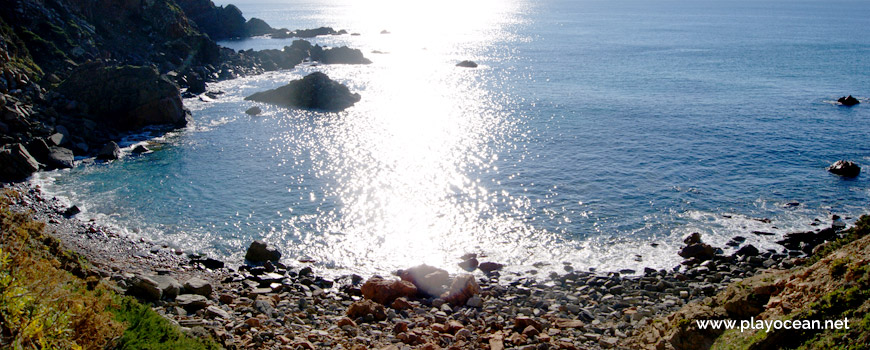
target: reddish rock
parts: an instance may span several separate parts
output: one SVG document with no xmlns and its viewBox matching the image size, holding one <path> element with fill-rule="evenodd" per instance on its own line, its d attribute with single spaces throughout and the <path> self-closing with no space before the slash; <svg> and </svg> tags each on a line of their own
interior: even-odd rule
<svg viewBox="0 0 870 350">
<path fill-rule="evenodd" d="M 536 336 L 541 332 L 532 325 L 528 325 L 522 332 L 522 334 L 530 338 Z"/>
<path fill-rule="evenodd" d="M 370 300 L 365 299 L 363 300 L 357 301 L 350 305 L 346 313 L 350 317 L 354 319 L 358 318 L 363 317 L 369 314 L 373 315 L 376 320 L 381 321 L 386 319 L 385 308 L 380 304 L 374 302 Z"/>
<path fill-rule="evenodd" d="M 410 309 L 412 306 L 407 300 L 406 298 L 402 297 L 395 299 L 391 305 L 392 308 L 398 310 Z"/>
<path fill-rule="evenodd" d="M 415 296 L 417 293 L 417 288 L 411 283 L 406 281 L 390 280 L 385 280 L 381 277 L 375 276 L 366 281 L 361 288 L 361 292 L 366 299 L 370 299 L 384 305 L 389 305 L 398 298 L 402 297 L 406 298 Z"/>
<path fill-rule="evenodd" d="M 454 320 L 450 320 L 446 325 L 448 327 L 448 331 L 449 333 L 454 334 L 460 330 L 464 328 L 464 325 L 458 321 Z"/>
<path fill-rule="evenodd" d="M 340 327 L 349 326 L 353 327 L 357 327 L 357 324 L 351 319 L 347 317 L 344 317 L 337 322 L 337 326 Z"/>
<path fill-rule="evenodd" d="M 514 322 L 514 330 L 518 332 L 522 332 L 524 330 L 529 326 L 533 327 L 540 332 L 543 328 L 541 324 L 537 321 L 532 318 L 524 316 L 518 316 Z"/>
<path fill-rule="evenodd" d="M 557 318 L 554 323 L 557 328 L 581 328 L 585 325 L 582 321 L 578 320 L 565 319 Z"/>
<path fill-rule="evenodd" d="M 440 296 L 444 299 L 453 306 L 463 306 L 472 297 L 480 292 L 480 288 L 473 275 L 461 275 L 455 278 L 447 292 L 446 292 Z"/>
</svg>

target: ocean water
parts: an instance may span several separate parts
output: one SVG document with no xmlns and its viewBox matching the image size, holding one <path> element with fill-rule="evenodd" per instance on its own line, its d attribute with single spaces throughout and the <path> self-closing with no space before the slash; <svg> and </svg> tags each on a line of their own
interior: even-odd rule
<svg viewBox="0 0 870 350">
<path fill-rule="evenodd" d="M 147 142 L 154 152 L 109 163 L 82 162 L 76 169 L 40 174 L 33 179 L 48 191 L 84 208 L 82 219 L 95 218 L 133 236 L 239 263 L 250 240 L 263 239 L 280 247 L 288 264 L 311 259 L 324 273 L 383 273 L 424 262 L 454 271 L 460 255 L 477 252 L 515 272 L 561 270 L 564 262 L 577 269 L 668 268 L 677 265 L 681 236 L 700 231 L 707 242 L 720 246 L 737 234 L 761 248 L 782 250 L 772 241 L 789 231 L 814 229 L 814 219 L 827 226 L 832 214 L 853 218 L 868 211 L 870 184 L 866 175 L 846 180 L 830 174 L 824 168 L 840 158 L 870 166 L 870 35 L 870 3 L 863 1 L 701 1 L 690 0 L 562 1 L 497 0 L 420 2 L 377 0 L 234 1 L 247 17 L 261 17 L 273 26 L 295 29 L 329 26 L 358 34 L 315 38 L 315 44 L 361 48 L 373 65 L 312 65 L 209 85 L 225 93 L 213 101 L 185 100 L 195 119 L 191 126 L 154 139 L 131 137 L 124 146 Z M 363 100 L 342 113 L 293 110 L 244 101 L 246 95 L 283 85 L 312 71 L 322 71 L 360 93 Z M 235 49 L 282 48 L 293 40 L 255 38 L 221 43 Z M 853 93 L 866 103 L 850 108 L 835 105 L 836 97 Z M 467 58 L 481 64 L 477 69 L 457 68 L 454 64 Z M 251 118 L 243 112 L 256 104 L 265 114 Z M 772 232 L 774 237 L 758 237 L 750 231 Z"/>
</svg>

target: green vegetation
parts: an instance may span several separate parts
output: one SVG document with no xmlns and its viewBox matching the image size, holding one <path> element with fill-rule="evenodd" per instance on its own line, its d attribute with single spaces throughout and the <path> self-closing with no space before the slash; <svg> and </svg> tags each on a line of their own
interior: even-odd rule
<svg viewBox="0 0 870 350">
<path fill-rule="evenodd" d="M 32 220 L 28 215 L 12 212 L 8 203 L 18 195 L 8 191 L 0 194 L 0 348 L 29 349 L 220 349 L 211 339 L 194 339 L 182 333 L 178 328 L 146 306 L 129 297 L 117 295 L 94 276 L 87 277 L 88 265 L 81 256 L 62 248 L 60 242 L 44 233 L 44 224 Z"/>
</svg>

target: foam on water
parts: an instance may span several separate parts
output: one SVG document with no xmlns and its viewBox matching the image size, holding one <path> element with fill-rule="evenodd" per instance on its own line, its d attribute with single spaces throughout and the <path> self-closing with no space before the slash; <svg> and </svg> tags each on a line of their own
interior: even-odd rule
<svg viewBox="0 0 870 350">
<path fill-rule="evenodd" d="M 814 219 L 827 226 L 833 213 L 854 218 L 867 210 L 870 186 L 864 176 L 847 181 L 824 171 L 831 162 L 843 158 L 870 164 L 870 110 L 863 104 L 850 109 L 831 104 L 841 94 L 861 94 L 868 84 L 869 38 L 840 35 L 870 26 L 870 7 L 867 3 L 806 1 L 783 6 L 775 1 L 699 2 L 678 0 L 660 3 L 592 1 L 570 2 L 483 1 L 484 7 L 465 8 L 460 17 L 475 20 L 449 21 L 435 16 L 453 14 L 433 7 L 429 14 L 401 6 L 409 17 L 395 19 L 376 12 L 391 1 L 375 1 L 369 10 L 359 1 L 296 1 L 292 3 L 239 3 L 244 13 L 290 29 L 330 26 L 364 34 L 315 38 L 315 44 L 360 48 L 373 65 L 306 65 L 290 70 L 210 84 L 209 89 L 225 92 L 212 101 L 184 100 L 195 119 L 189 127 L 156 137 L 151 132 L 123 139 L 123 159 L 37 175 L 33 182 L 83 208 L 82 218 L 106 222 L 127 233 L 239 263 L 245 247 L 254 239 L 264 239 L 280 247 L 289 261 L 305 256 L 334 272 L 382 273 L 423 262 L 455 270 L 458 257 L 469 252 L 485 254 L 486 259 L 506 263 L 510 271 L 563 271 L 563 262 L 577 269 L 673 268 L 680 260 L 676 253 L 685 234 L 700 231 L 708 243 L 721 247 L 736 234 L 762 249 L 783 249 L 772 242 L 788 232 L 813 229 Z M 362 101 L 340 114 L 293 110 L 244 101 L 252 93 L 280 86 L 314 71 L 322 71 L 362 95 Z M 293 41 L 253 38 L 224 44 L 237 49 L 281 48 Z M 144 143 L 154 151 L 140 156 L 128 155 L 133 146 Z M 481 63 L 477 70 L 453 67 L 466 58 Z M 252 105 L 264 109 L 258 117 L 243 114 Z M 854 9 L 848 13 L 829 14 L 830 6 Z M 756 236 L 751 231 L 771 232 L 774 236 Z"/>
</svg>

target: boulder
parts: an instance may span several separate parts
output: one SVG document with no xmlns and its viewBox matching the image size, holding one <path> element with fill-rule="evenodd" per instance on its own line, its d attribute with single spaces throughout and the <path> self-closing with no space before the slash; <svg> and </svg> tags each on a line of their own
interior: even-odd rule
<svg viewBox="0 0 870 350">
<path fill-rule="evenodd" d="M 69 218 L 76 215 L 80 213 L 81 211 L 79 207 L 75 205 L 73 205 L 63 211 L 63 216 Z"/>
<path fill-rule="evenodd" d="M 24 146 L 20 144 L 12 144 L 0 149 L 0 181 L 7 182 L 24 180 L 40 168 L 40 164 L 32 157 Z"/>
<path fill-rule="evenodd" d="M 455 307 L 465 305 L 469 300 L 480 292 L 480 288 L 473 275 L 465 274 L 454 278 L 448 290 L 440 296 L 440 297 Z"/>
<path fill-rule="evenodd" d="M 466 60 L 465 60 L 456 64 L 457 67 L 472 68 L 477 68 L 478 66 L 478 64 L 472 61 Z"/>
<path fill-rule="evenodd" d="M 860 103 L 860 101 L 852 96 L 850 95 L 848 96 L 844 96 L 839 98 L 838 101 L 841 105 L 848 106 L 853 106 Z"/>
<path fill-rule="evenodd" d="M 120 158 L 121 154 L 121 150 L 117 143 L 113 141 L 109 141 L 99 150 L 97 154 L 97 158 L 103 160 L 114 160 Z"/>
<path fill-rule="evenodd" d="M 364 298 L 369 299 L 384 305 L 389 305 L 398 298 L 409 298 L 415 296 L 418 292 L 417 287 L 408 281 L 398 280 L 385 280 L 378 276 L 374 276 L 365 282 L 360 289 Z"/>
<path fill-rule="evenodd" d="M 157 287 L 161 292 L 161 298 L 164 299 L 171 300 L 178 296 L 180 292 L 182 287 L 180 283 L 174 278 L 170 276 L 160 275 L 155 276 L 149 276 L 149 278 L 157 283 Z"/>
<path fill-rule="evenodd" d="M 851 161 L 839 160 L 827 168 L 828 171 L 834 174 L 839 175 L 845 177 L 857 177 L 860 173 L 861 169 L 858 165 Z"/>
<path fill-rule="evenodd" d="M 49 153 L 46 165 L 46 168 L 50 170 L 55 169 L 59 169 L 72 168 L 74 165 L 74 156 L 72 151 L 66 148 L 60 147 L 49 147 Z"/>
<path fill-rule="evenodd" d="M 697 243 L 701 243 L 701 238 L 700 233 L 696 232 L 693 232 L 684 237 L 683 242 L 688 245 L 696 244 Z"/>
<path fill-rule="evenodd" d="M 703 261 L 712 259 L 715 255 L 715 249 L 708 244 L 702 243 L 696 243 L 687 246 L 682 249 L 679 253 L 680 256 L 687 259 L 691 259 L 694 258 Z"/>
<path fill-rule="evenodd" d="M 478 267 L 479 263 L 477 259 L 473 257 L 463 261 L 458 264 L 463 270 L 470 271 L 468 272 L 473 271 Z"/>
<path fill-rule="evenodd" d="M 199 74 L 195 72 L 191 72 L 186 75 L 186 80 L 188 85 L 187 92 L 194 94 L 200 94 L 206 92 L 207 87 L 205 79 Z"/>
<path fill-rule="evenodd" d="M 211 270 L 220 269 L 225 267 L 225 262 L 211 258 L 206 258 L 204 259 L 193 259 L 189 262 L 192 264 L 200 264 L 204 267 Z"/>
<path fill-rule="evenodd" d="M 755 256 L 759 255 L 759 250 L 751 244 L 747 244 L 739 249 L 735 252 L 735 255 L 740 256 Z"/>
<path fill-rule="evenodd" d="M 95 117 L 99 125 L 121 131 L 132 131 L 145 126 L 166 124 L 177 127 L 186 125 L 189 112 L 183 107 L 180 93 L 176 85 L 164 75 L 160 75 L 154 67 L 127 66 L 115 67 L 105 66 L 98 62 L 90 62 L 80 66 L 55 90 L 70 99 L 84 103 L 87 107 L 87 113 Z"/>
<path fill-rule="evenodd" d="M 259 115 L 261 112 L 262 114 L 262 109 L 259 107 L 255 106 L 246 110 L 245 113 L 249 115 Z"/>
<path fill-rule="evenodd" d="M 257 101 L 289 107 L 324 110 L 329 111 L 341 111 L 361 100 L 360 94 L 353 93 L 345 86 L 330 79 L 326 74 L 319 72 L 310 74 L 302 79 L 293 81 L 286 85 L 276 89 L 259 92 L 245 98 L 245 100 Z"/>
<path fill-rule="evenodd" d="M 429 296 L 439 296 L 446 291 L 447 286 L 450 282 L 449 274 L 444 270 L 423 264 L 404 270 L 400 271 L 399 275 L 402 280 L 412 283 L 419 291 Z"/>
<path fill-rule="evenodd" d="M 194 312 L 201 309 L 205 308 L 208 304 L 207 298 L 201 295 L 193 294 L 182 294 L 177 296 L 175 300 L 178 306 L 183 308 L 189 312 Z"/>
<path fill-rule="evenodd" d="M 146 153 L 150 151 L 146 146 L 142 145 L 138 145 L 134 147 L 131 152 L 135 154 L 139 154 Z"/>
<path fill-rule="evenodd" d="M 187 17 L 195 22 L 198 28 L 207 35 L 211 39 L 216 41 L 226 39 L 246 37 L 246 22 L 240 9 L 234 5 L 230 4 L 223 6 L 216 6 L 211 0 L 176 0 L 177 4 L 181 7 Z"/>
<path fill-rule="evenodd" d="M 501 270 L 504 266 L 503 264 L 492 262 L 484 262 L 479 264 L 478 269 L 479 269 L 485 273 L 489 274 L 495 271 Z"/>
<path fill-rule="evenodd" d="M 150 276 L 138 275 L 131 279 L 130 286 L 127 291 L 127 294 L 148 301 L 156 301 L 161 299 L 162 293 L 159 283 Z"/>
<path fill-rule="evenodd" d="M 282 255 L 277 249 L 268 245 L 264 242 L 259 240 L 251 243 L 246 252 L 245 259 L 253 263 L 263 263 L 269 261 L 279 261 Z"/>
<path fill-rule="evenodd" d="M 61 133 L 57 132 L 59 133 L 55 133 L 48 137 L 49 144 L 53 146 L 60 146 L 66 143 L 67 143 L 68 137 L 66 137 Z"/>
<path fill-rule="evenodd" d="M 268 23 L 258 18 L 250 18 L 245 24 L 245 31 L 247 36 L 259 36 L 274 33 L 275 29 L 271 27 Z"/>
<path fill-rule="evenodd" d="M 357 49 L 352 49 L 346 46 L 322 50 L 318 56 L 319 57 L 312 57 L 312 59 L 319 61 L 325 64 L 370 64 L 373 62 L 364 57 L 362 51 Z"/>
<path fill-rule="evenodd" d="M 364 300 L 357 301 L 351 304 L 346 311 L 346 315 L 352 319 L 360 318 L 364 318 L 368 315 L 372 315 L 375 320 L 381 321 L 386 319 L 386 314 L 384 306 L 382 305 L 367 299 L 362 299 Z"/>
<path fill-rule="evenodd" d="M 193 277 L 184 282 L 184 289 L 187 293 L 201 295 L 207 297 L 211 295 L 213 289 L 210 283 L 200 278 Z"/>
<path fill-rule="evenodd" d="M 45 164 L 48 162 L 48 158 L 50 151 L 49 147 L 45 140 L 40 138 L 36 138 L 27 143 L 26 148 L 30 155 L 40 163 Z"/>
</svg>

